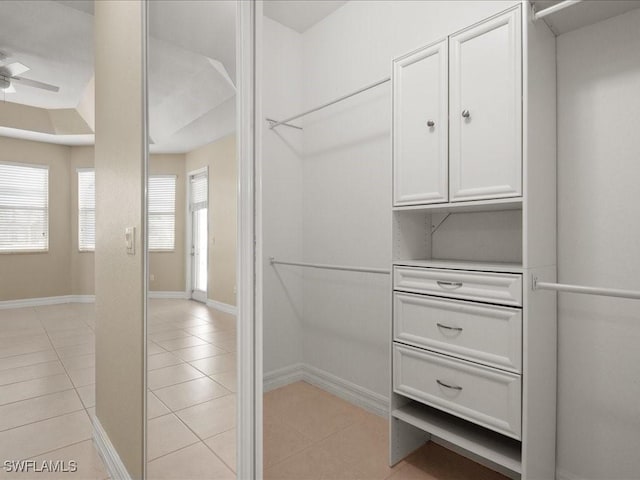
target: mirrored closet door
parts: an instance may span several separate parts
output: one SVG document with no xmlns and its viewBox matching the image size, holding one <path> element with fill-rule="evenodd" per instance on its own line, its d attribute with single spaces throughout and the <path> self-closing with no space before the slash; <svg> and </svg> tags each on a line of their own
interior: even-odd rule
<svg viewBox="0 0 640 480">
<path fill-rule="evenodd" d="M 149 99 L 148 223 L 149 287 L 147 332 L 147 478 L 232 479 L 236 470 L 236 273 L 236 236 L 235 43 L 235 3 L 231 1 L 199 2 L 164 1 L 148 3 L 148 63 L 147 68 Z"/>
</svg>

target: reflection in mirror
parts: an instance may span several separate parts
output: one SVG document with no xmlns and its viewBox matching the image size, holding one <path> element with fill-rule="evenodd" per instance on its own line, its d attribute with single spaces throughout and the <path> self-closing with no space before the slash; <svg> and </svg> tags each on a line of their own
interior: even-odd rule
<svg viewBox="0 0 640 480">
<path fill-rule="evenodd" d="M 147 328 L 147 475 L 149 479 L 162 478 L 217 479 L 235 478 L 236 346 L 236 170 L 235 115 L 235 3 L 230 1 L 200 2 L 164 1 L 149 3 L 148 71 L 149 111 L 148 221 L 149 289 Z"/>
<path fill-rule="evenodd" d="M 105 479 L 108 474 L 93 445 L 90 418 L 95 412 L 94 303 L 95 192 L 94 187 L 94 111 L 93 2 L 1 1 L 0 6 L 0 449 L 3 461 L 14 462 L 23 459 L 61 462 L 62 469 L 76 469 L 75 478 Z M 3 463 L 5 473 L 19 467 Z"/>
</svg>

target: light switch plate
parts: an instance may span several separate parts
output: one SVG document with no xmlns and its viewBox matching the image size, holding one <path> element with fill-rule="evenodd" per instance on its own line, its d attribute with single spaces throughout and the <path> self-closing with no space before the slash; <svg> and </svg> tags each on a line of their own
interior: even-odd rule
<svg viewBox="0 0 640 480">
<path fill-rule="evenodd" d="M 127 254 L 131 255 L 135 255 L 135 227 L 127 227 L 125 230 L 125 238 Z"/>
</svg>

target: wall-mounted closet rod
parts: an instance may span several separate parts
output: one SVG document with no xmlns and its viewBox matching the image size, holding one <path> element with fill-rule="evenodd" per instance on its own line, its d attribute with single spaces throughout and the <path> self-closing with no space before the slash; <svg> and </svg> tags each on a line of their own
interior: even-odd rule
<svg viewBox="0 0 640 480">
<path fill-rule="evenodd" d="M 534 14 L 534 21 L 548 16 L 572 6 L 583 1 L 584 0 L 566 0 L 559 3 L 541 10 L 535 13 Z"/>
<path fill-rule="evenodd" d="M 349 266 L 344 266 L 321 264 L 282 261 L 278 260 L 274 257 L 269 258 L 271 265 L 278 264 L 323 269 L 347 271 L 363 272 L 367 273 L 384 274 L 390 274 L 390 270 L 378 268 L 359 267 Z"/>
<path fill-rule="evenodd" d="M 281 125 L 285 125 L 287 123 L 330 106 L 356 95 L 390 81 L 391 80 L 390 76 L 383 79 L 361 88 L 355 91 L 340 97 L 310 110 L 306 111 L 302 113 L 274 123 L 269 122 L 270 124 L 269 128 L 272 129 Z"/>
<path fill-rule="evenodd" d="M 534 290 L 538 289 L 553 290 L 563 292 L 615 297 L 640 300 L 640 291 L 604 288 L 591 287 L 575 285 L 555 283 L 541 282 L 534 275 L 532 289 Z"/>
</svg>

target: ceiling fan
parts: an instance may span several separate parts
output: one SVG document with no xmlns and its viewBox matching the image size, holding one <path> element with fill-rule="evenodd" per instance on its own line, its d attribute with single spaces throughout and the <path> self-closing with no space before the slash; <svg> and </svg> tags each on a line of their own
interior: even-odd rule
<svg viewBox="0 0 640 480">
<path fill-rule="evenodd" d="M 0 91 L 7 93 L 12 93 L 16 92 L 14 84 L 18 84 L 31 87 L 38 88 L 53 92 L 59 92 L 59 87 L 45 83 L 25 78 L 20 76 L 21 75 L 31 69 L 20 62 L 14 62 L 8 63 L 9 56 L 0 51 Z"/>
</svg>

